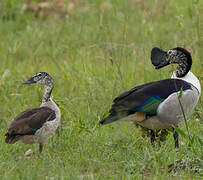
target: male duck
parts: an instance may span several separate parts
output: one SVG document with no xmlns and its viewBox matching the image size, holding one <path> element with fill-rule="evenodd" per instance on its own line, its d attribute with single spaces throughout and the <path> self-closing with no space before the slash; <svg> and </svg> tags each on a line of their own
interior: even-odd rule
<svg viewBox="0 0 203 180">
<path fill-rule="evenodd" d="M 196 105 L 199 99 L 201 91 L 201 87 L 199 81 L 195 76 L 190 70 L 192 63 L 192 59 L 190 53 L 186 50 L 179 47 L 169 50 L 166 52 L 159 48 L 156 47 L 151 50 L 151 60 L 156 69 L 158 69 L 171 64 L 177 63 L 178 65 L 171 78 L 159 81 L 152 82 L 138 86 L 132 89 L 121 94 L 121 95 L 114 99 L 113 104 L 110 110 L 110 115 L 102 120 L 100 124 L 104 125 L 118 120 L 127 121 L 133 121 L 145 128 L 151 129 L 151 142 L 154 143 L 155 137 L 154 130 L 165 129 L 177 126 L 184 120 L 183 115 L 178 97 L 181 90 L 182 91 L 182 95 L 180 99 L 185 115 L 188 116 L 192 111 Z M 179 147 L 178 140 L 178 136 L 177 132 L 173 128 L 174 132 L 175 147 Z"/>
<path fill-rule="evenodd" d="M 57 128 L 59 125 L 61 115 L 60 111 L 58 107 L 51 98 L 50 96 L 53 88 L 53 81 L 51 77 L 48 73 L 44 72 L 38 72 L 32 77 L 27 81 L 23 83 L 25 84 L 29 84 L 38 83 L 45 86 L 45 92 L 42 101 L 42 103 L 39 108 L 29 109 L 28 109 L 20 114 L 12 120 L 9 126 L 8 131 L 5 135 L 6 137 L 5 142 L 9 144 L 13 144 L 19 140 L 21 140 L 23 143 L 28 144 L 39 143 L 39 150 L 41 153 L 43 149 L 43 145 L 53 133 Z"/>
</svg>

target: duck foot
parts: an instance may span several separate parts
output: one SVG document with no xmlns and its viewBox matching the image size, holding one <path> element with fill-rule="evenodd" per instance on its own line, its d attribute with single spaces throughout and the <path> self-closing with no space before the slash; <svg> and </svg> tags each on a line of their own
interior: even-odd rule
<svg viewBox="0 0 203 180">
<path fill-rule="evenodd" d="M 39 152 L 42 153 L 43 148 L 43 144 L 41 142 L 39 145 Z"/>
<path fill-rule="evenodd" d="M 173 135 L 175 143 L 175 148 L 179 148 L 178 135 L 178 134 L 173 127 Z"/>
<path fill-rule="evenodd" d="M 154 145 L 155 138 L 155 134 L 153 130 L 150 130 L 151 137 L 150 138 L 152 146 L 153 145 Z"/>
</svg>

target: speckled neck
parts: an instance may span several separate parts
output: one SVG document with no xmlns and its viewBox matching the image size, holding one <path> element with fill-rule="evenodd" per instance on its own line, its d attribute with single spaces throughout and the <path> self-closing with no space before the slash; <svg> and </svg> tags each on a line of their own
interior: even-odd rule
<svg viewBox="0 0 203 180">
<path fill-rule="evenodd" d="M 53 87 L 53 85 L 51 82 L 49 85 L 45 85 L 45 91 L 42 99 L 42 103 L 44 103 L 48 101 L 49 101 L 52 91 Z"/>
<path fill-rule="evenodd" d="M 182 60 L 179 64 L 175 71 L 176 72 L 176 76 L 182 78 L 180 77 L 184 77 L 189 71 L 191 67 L 191 64 L 190 67 L 186 59 L 184 60 Z"/>
<path fill-rule="evenodd" d="M 175 71 L 176 72 L 176 76 L 180 78 L 185 76 L 190 70 L 192 65 L 192 58 L 190 53 L 186 50 L 182 48 L 178 47 L 173 49 L 177 51 L 177 55 L 173 58 L 171 58 L 171 62 L 169 63 L 177 63 L 178 65 L 178 66 Z"/>
</svg>

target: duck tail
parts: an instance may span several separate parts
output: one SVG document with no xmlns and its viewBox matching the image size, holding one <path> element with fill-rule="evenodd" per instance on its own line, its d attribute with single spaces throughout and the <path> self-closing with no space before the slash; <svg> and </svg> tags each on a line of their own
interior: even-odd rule
<svg viewBox="0 0 203 180">
<path fill-rule="evenodd" d="M 9 144 L 13 144 L 19 140 L 20 139 L 20 135 L 13 135 L 8 132 L 4 135 L 6 136 L 5 143 Z"/>
<path fill-rule="evenodd" d="M 118 116 L 114 115 L 111 114 L 99 122 L 101 126 L 102 125 L 103 125 L 111 123 L 119 119 L 116 117 Z"/>
</svg>

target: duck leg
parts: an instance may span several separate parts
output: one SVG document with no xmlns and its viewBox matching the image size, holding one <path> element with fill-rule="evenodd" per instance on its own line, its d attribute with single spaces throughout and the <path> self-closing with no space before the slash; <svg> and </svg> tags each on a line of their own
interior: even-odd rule
<svg viewBox="0 0 203 180">
<path fill-rule="evenodd" d="M 179 148 L 178 135 L 178 134 L 173 127 L 173 135 L 175 143 L 175 148 Z"/>
<path fill-rule="evenodd" d="M 43 148 L 43 144 L 41 143 L 39 143 L 39 152 L 42 153 Z"/>
<path fill-rule="evenodd" d="M 153 145 L 155 140 L 155 134 L 153 130 L 150 130 L 151 137 L 150 138 L 152 146 Z"/>
</svg>

